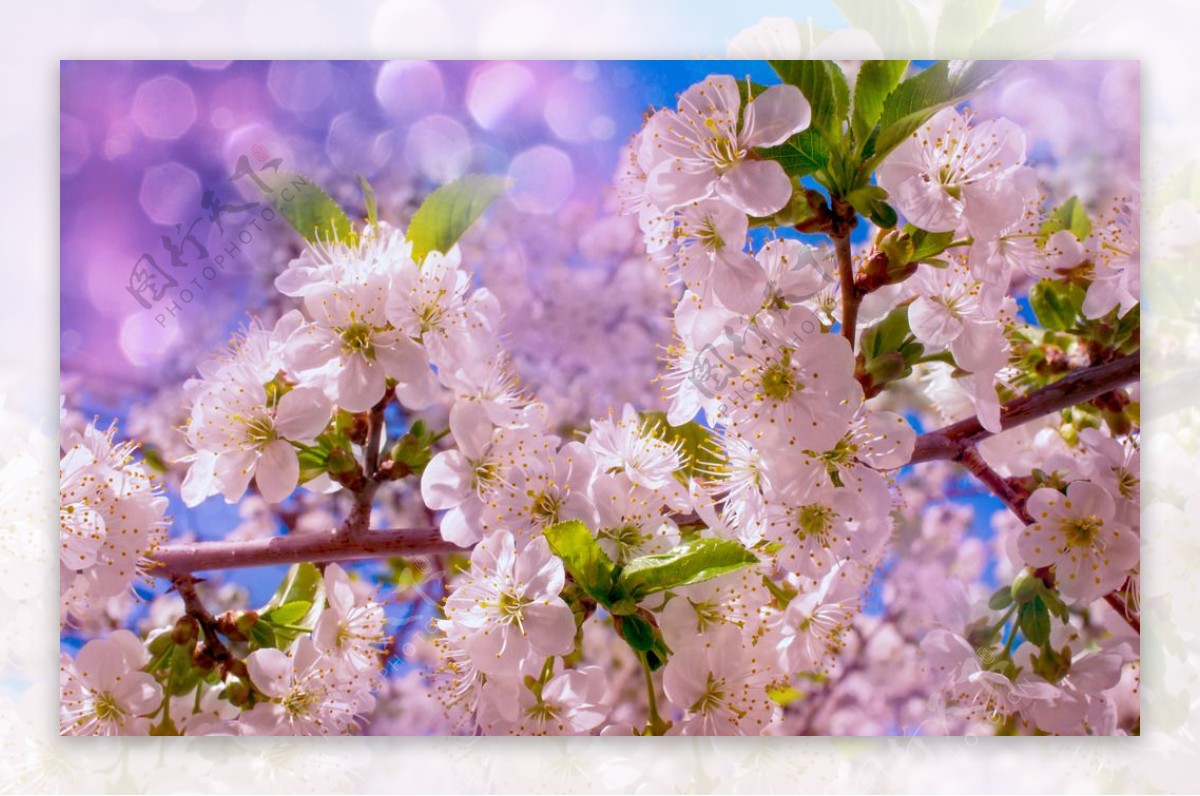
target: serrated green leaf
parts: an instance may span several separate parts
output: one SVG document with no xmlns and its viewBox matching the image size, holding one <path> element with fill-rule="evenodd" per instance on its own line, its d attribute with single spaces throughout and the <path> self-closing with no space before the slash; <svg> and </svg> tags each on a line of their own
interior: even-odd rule
<svg viewBox="0 0 1200 796">
<path fill-rule="evenodd" d="M 1044 328 L 1055 331 L 1064 331 L 1074 328 L 1081 311 L 1086 293 L 1080 286 L 1048 279 L 1044 279 L 1037 282 L 1029 291 L 1029 301 L 1038 321 Z"/>
<path fill-rule="evenodd" d="M 312 606 L 311 602 L 304 600 L 290 601 L 261 615 L 260 621 L 264 620 L 277 625 L 293 625 L 303 620 Z"/>
<path fill-rule="evenodd" d="M 1052 211 L 1043 223 L 1039 232 L 1043 238 L 1048 237 L 1054 233 L 1063 230 L 1070 230 L 1080 242 L 1086 240 L 1091 233 L 1091 223 L 1086 211 L 1077 197 L 1072 196 Z"/>
<path fill-rule="evenodd" d="M 773 147 L 765 148 L 759 151 L 762 156 L 779 162 L 787 174 L 794 177 L 802 177 L 825 168 L 829 164 L 830 154 L 828 147 L 821 133 L 813 126 L 791 137 L 783 143 Z"/>
<path fill-rule="evenodd" d="M 988 606 L 991 610 L 998 611 L 1004 610 L 1010 606 L 1012 602 L 1011 586 L 1006 585 L 997 589 L 990 597 L 988 602 Z"/>
<path fill-rule="evenodd" d="M 335 240 L 351 242 L 356 238 L 350 219 L 342 208 L 321 188 L 308 178 L 295 172 L 281 170 L 274 172 L 260 172 L 258 176 L 261 181 L 260 187 L 276 211 L 306 240 L 313 243 Z"/>
<path fill-rule="evenodd" d="M 407 235 L 413 246 L 412 256 L 418 263 L 431 251 L 447 252 L 490 205 L 510 187 L 511 179 L 488 175 L 467 175 L 437 189 L 424 201 L 411 220 Z"/>
<path fill-rule="evenodd" d="M 612 601 L 615 565 L 582 521 L 572 520 L 547 527 L 542 531 L 551 549 L 563 562 L 564 566 L 578 585 L 600 604 L 608 607 Z"/>
<path fill-rule="evenodd" d="M 782 81 L 798 87 L 809 103 L 812 113 L 812 127 L 822 132 L 828 141 L 836 141 L 842 136 L 842 124 L 849 110 L 849 88 L 842 70 L 834 61 L 810 60 L 769 61 Z"/>
<path fill-rule="evenodd" d="M 860 69 L 855 83 L 852 122 L 852 128 L 858 141 L 864 141 L 880 119 L 887 96 L 897 87 L 910 62 L 906 60 L 870 60 L 864 62 Z"/>
<path fill-rule="evenodd" d="M 1018 622 L 1020 629 L 1026 640 L 1040 647 L 1048 642 L 1051 628 L 1049 611 L 1040 596 L 1022 605 L 1018 611 Z"/>
<path fill-rule="evenodd" d="M 736 541 L 726 539 L 704 538 L 686 543 L 666 553 L 640 557 L 630 562 L 621 573 L 618 582 L 619 589 L 639 601 L 649 594 L 704 581 L 758 562 L 756 556 Z"/>
<path fill-rule="evenodd" d="M 899 84 L 886 99 L 879 123 L 880 132 L 869 149 L 870 157 L 864 168 L 869 173 L 897 146 L 914 133 L 939 110 L 962 100 L 992 79 L 1007 63 L 973 61 L 952 63 L 939 61 Z"/>
</svg>

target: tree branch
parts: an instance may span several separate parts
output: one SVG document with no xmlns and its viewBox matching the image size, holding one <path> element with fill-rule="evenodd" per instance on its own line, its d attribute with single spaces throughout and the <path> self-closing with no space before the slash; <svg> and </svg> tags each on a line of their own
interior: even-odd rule
<svg viewBox="0 0 1200 796">
<path fill-rule="evenodd" d="M 150 573 L 156 577 L 173 579 L 197 571 L 254 567 L 311 562 L 347 561 L 396 556 L 459 552 L 464 549 L 443 540 L 437 528 L 413 528 L 408 529 L 370 530 L 355 536 L 348 536 L 335 530 L 312 533 L 304 533 L 246 541 L 211 541 L 162 545 L 153 553 Z"/>
<path fill-rule="evenodd" d="M 216 621 L 203 604 L 196 589 L 197 579 L 189 573 L 169 575 L 176 590 L 184 601 L 186 612 L 196 620 L 203 634 L 203 645 L 214 661 L 227 661 L 232 657 L 220 638 Z"/>
<path fill-rule="evenodd" d="M 1071 406 L 1085 402 L 1139 379 L 1140 354 L 1136 353 L 1117 360 L 1075 372 L 1052 384 L 1007 403 L 1001 408 L 1001 426 L 1006 430 Z M 959 462 L 1004 503 L 1026 526 L 1034 521 L 1026 508 L 1027 494 L 991 468 L 979 453 L 975 444 L 993 434 L 983 428 L 976 417 L 918 437 L 911 463 L 943 459 Z M 1130 606 L 1124 587 L 1105 596 L 1105 601 L 1140 635 L 1140 617 Z M 1037 572 L 1049 586 L 1053 584 L 1053 574 L 1048 567 Z"/>
<path fill-rule="evenodd" d="M 834 238 L 841 292 L 842 314 L 842 333 L 850 343 L 853 350 L 856 340 L 856 331 L 858 304 L 859 303 L 855 285 L 849 236 Z"/>
<path fill-rule="evenodd" d="M 1032 524 L 1033 519 L 1029 514 L 1025 505 L 1028 495 L 1017 488 L 988 465 L 974 446 L 963 449 L 958 461 L 995 495 L 1026 525 Z"/>
<path fill-rule="evenodd" d="M 1052 384 L 1029 393 L 1001 406 L 1001 426 L 1005 431 L 1047 415 L 1090 400 L 1100 395 L 1138 380 L 1140 369 L 1140 352 L 1096 366 L 1076 371 Z M 910 464 L 940 459 L 957 461 L 965 449 L 993 435 L 982 426 L 977 418 L 970 418 L 918 437 Z"/>
</svg>

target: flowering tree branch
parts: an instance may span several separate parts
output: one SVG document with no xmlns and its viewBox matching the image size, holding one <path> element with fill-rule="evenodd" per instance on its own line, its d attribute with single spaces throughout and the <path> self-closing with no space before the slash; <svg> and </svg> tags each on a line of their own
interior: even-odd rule
<svg viewBox="0 0 1200 796">
<path fill-rule="evenodd" d="M 1001 426 L 1006 430 L 1092 399 L 1137 380 L 1140 367 L 1140 353 L 1133 354 L 1099 365 L 1076 371 L 1056 382 L 1008 402 L 1001 407 Z M 981 424 L 977 418 L 972 417 L 918 437 L 910 464 L 936 460 L 958 460 L 967 448 L 992 435 Z"/>
<path fill-rule="evenodd" d="M 190 572 L 220 569 L 242 568 L 322 561 L 345 561 L 408 555 L 422 555 L 460 551 L 459 547 L 443 540 L 437 527 L 403 529 L 371 530 L 351 536 L 336 530 L 298 534 L 245 541 L 219 541 L 170 544 L 159 546 L 153 555 L 150 573 L 158 577 L 173 578 Z"/>
<path fill-rule="evenodd" d="M 1139 352 L 1120 359 L 1075 372 L 1059 381 L 1007 403 L 1001 409 L 1001 425 L 1007 430 L 1051 413 L 1090 400 L 1138 379 L 1140 360 Z M 992 434 L 982 427 L 977 418 L 971 418 L 919 437 L 910 463 L 946 459 L 959 462 L 993 493 L 1027 526 L 1034 521 L 1026 507 L 1028 495 L 1023 488 L 1000 475 L 988 465 L 976 448 L 977 443 Z M 1131 606 L 1126 585 L 1122 589 L 1108 594 L 1103 599 L 1140 635 L 1140 618 Z M 1054 573 L 1048 568 L 1041 568 L 1036 573 L 1049 586 L 1053 585 Z"/>
</svg>

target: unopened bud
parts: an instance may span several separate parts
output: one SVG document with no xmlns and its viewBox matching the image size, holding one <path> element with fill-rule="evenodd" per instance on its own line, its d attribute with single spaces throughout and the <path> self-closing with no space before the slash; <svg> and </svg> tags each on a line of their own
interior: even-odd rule
<svg viewBox="0 0 1200 796">
<path fill-rule="evenodd" d="M 358 462 L 351 453 L 340 446 L 336 446 L 330 452 L 328 458 L 328 466 L 330 474 L 343 474 L 352 472 L 358 468 Z"/>
<path fill-rule="evenodd" d="M 890 263 L 894 264 L 892 268 L 901 268 L 910 263 L 914 252 L 912 238 L 908 233 L 894 229 L 884 235 L 877 248 L 886 255 Z"/>
<path fill-rule="evenodd" d="M 257 612 L 252 610 L 248 610 L 240 613 L 236 618 L 234 624 L 238 633 L 247 638 L 249 637 L 254 627 L 259 622 L 259 616 Z"/>
<path fill-rule="evenodd" d="M 249 683 L 242 678 L 232 674 L 225 677 L 224 694 L 227 700 L 234 706 L 242 706 L 249 698 L 251 691 Z"/>
<path fill-rule="evenodd" d="M 199 624 L 195 617 L 186 614 L 177 621 L 171 633 L 171 639 L 176 645 L 185 646 L 189 645 L 195 642 L 199 635 Z"/>
<path fill-rule="evenodd" d="M 1039 594 L 1043 586 L 1041 580 L 1031 569 L 1025 568 L 1017 575 L 1012 585 L 1011 590 L 1013 601 L 1019 604 L 1026 604 L 1032 602 Z"/>
</svg>

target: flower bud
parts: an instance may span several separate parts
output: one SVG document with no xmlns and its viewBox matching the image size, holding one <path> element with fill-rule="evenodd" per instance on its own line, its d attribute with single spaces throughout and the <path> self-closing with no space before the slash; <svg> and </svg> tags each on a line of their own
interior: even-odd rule
<svg viewBox="0 0 1200 796">
<path fill-rule="evenodd" d="M 1017 575 L 1012 585 L 1011 590 L 1013 601 L 1019 604 L 1026 604 L 1032 602 L 1039 594 L 1043 587 L 1041 579 L 1031 570 L 1026 568 Z"/>
<path fill-rule="evenodd" d="M 251 691 L 249 683 L 241 677 L 231 674 L 226 677 L 224 683 L 224 694 L 226 698 L 232 705 L 240 707 L 249 699 Z"/>
<path fill-rule="evenodd" d="M 171 633 L 171 639 L 176 645 L 185 646 L 189 645 L 195 642 L 199 635 L 199 625 L 197 620 L 189 614 L 182 617 L 177 621 Z"/>
</svg>

